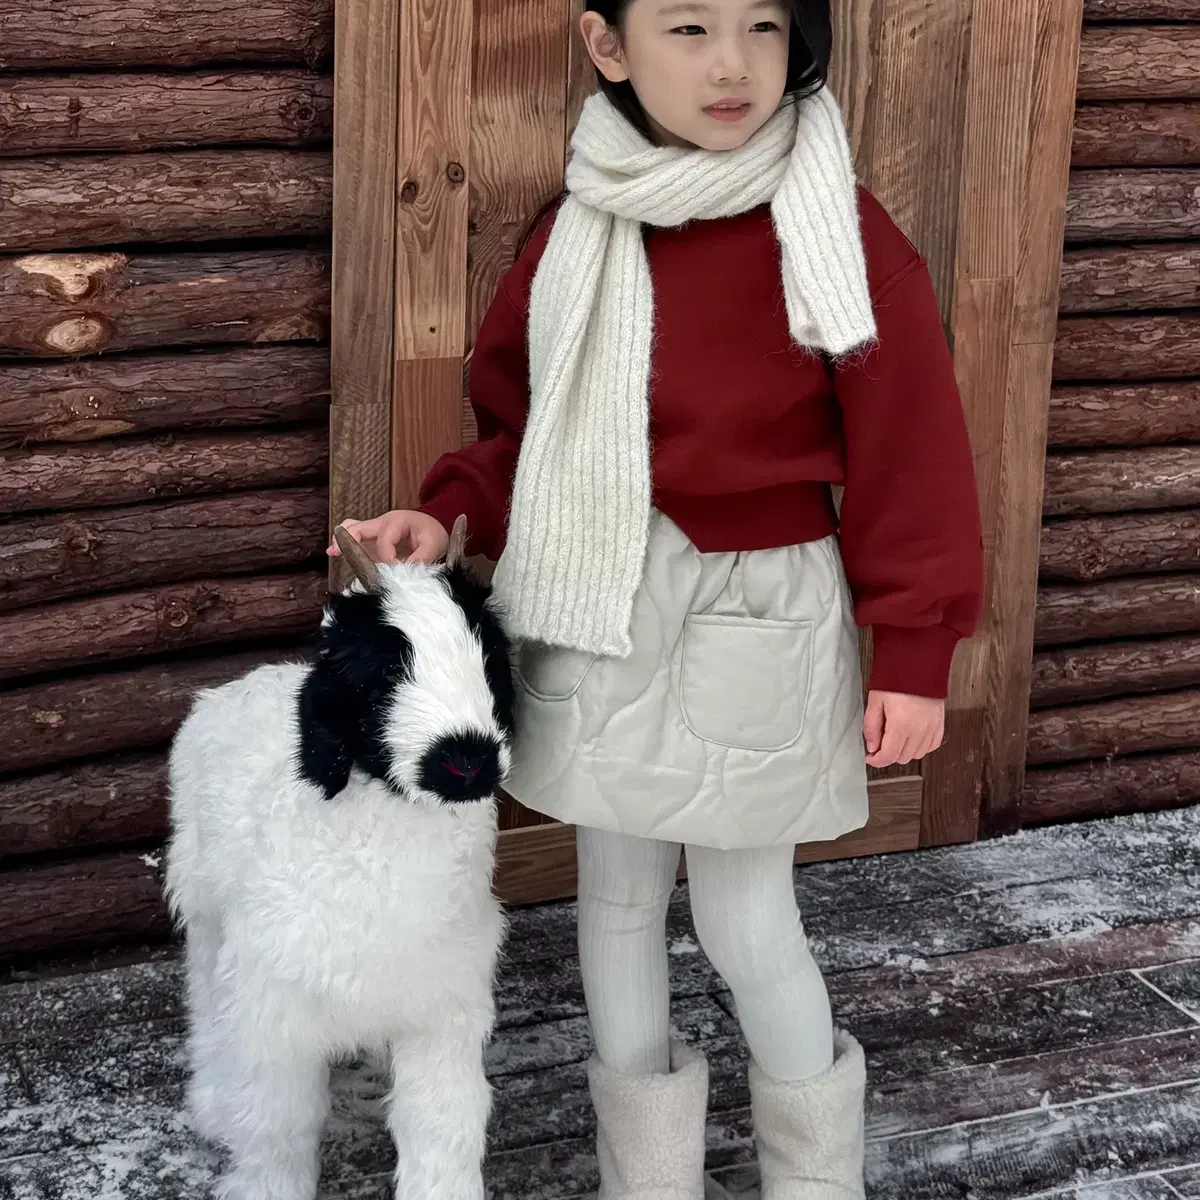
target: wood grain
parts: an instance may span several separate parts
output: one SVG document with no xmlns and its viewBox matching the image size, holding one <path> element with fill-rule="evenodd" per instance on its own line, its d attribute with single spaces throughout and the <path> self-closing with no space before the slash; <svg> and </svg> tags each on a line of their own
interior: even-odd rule
<svg viewBox="0 0 1200 1200">
<path fill-rule="evenodd" d="M 1054 358 L 1054 377 L 1056 381 L 1109 380 L 1147 380 L 1194 376 L 1200 364 L 1200 311 L 1176 314 L 1144 314 L 1113 316 L 1079 316 L 1062 318 Z"/>
<path fill-rule="evenodd" d="M 114 436 L 200 428 L 259 427 L 282 423 L 309 422 L 323 418 L 329 405 L 329 352 L 321 346 L 285 345 L 188 353 L 105 357 L 76 361 L 44 361 L 0 366 L 0 449 L 36 443 L 86 442 Z"/>
<path fill-rule="evenodd" d="M 0 207 L 5 213 L 0 249 L 8 253 L 138 243 L 197 242 L 238 238 L 327 236 L 331 226 L 331 157 L 326 151 L 233 149 L 27 158 L 0 160 Z"/>
<path fill-rule="evenodd" d="M 1188 510 L 1157 513 L 1093 517 L 1053 521 L 1043 526 L 1039 557 L 1039 575 L 1045 581 L 1088 581 L 1133 575 L 1183 570 L 1200 571 L 1200 512 Z"/>
<path fill-rule="evenodd" d="M 1084 0 L 1084 18 L 1088 21 L 1183 21 L 1200 20 L 1200 0 Z"/>
<path fill-rule="evenodd" d="M 1065 645 L 1096 640 L 1177 633 L 1200 630 L 1200 575 L 1181 575 L 1117 580 L 1075 586 L 1045 586 L 1038 590 L 1034 643 L 1039 646 Z"/>
<path fill-rule="evenodd" d="M 296 659 L 296 653 L 257 650 L 216 657 L 181 661 L 12 688 L 4 692 L 5 702 L 0 708 L 0 771 L 27 770 L 100 754 L 152 746 L 170 739 L 191 707 L 196 690 L 230 681 L 262 663 Z"/>
<path fill-rule="evenodd" d="M 1200 98 L 1200 27 L 1179 24 L 1123 27 L 1093 27 L 1082 30 L 1078 95 L 1080 101 Z"/>
<path fill-rule="evenodd" d="M 1056 709 L 1035 710 L 1030 716 L 1027 754 L 1030 765 L 1038 765 L 1109 758 L 1114 756 L 1157 751 L 1194 748 L 1200 723 L 1200 690 L 1193 689 L 1162 695 L 1123 698 Z"/>
<path fill-rule="evenodd" d="M 184 434 L 101 443 L 0 452 L 0 514 L 132 504 L 148 500 L 311 483 L 326 483 L 328 466 L 328 435 L 323 425 L 306 429 L 232 434 Z"/>
<path fill-rule="evenodd" d="M 156 66 L 180 67 L 222 61 L 316 64 L 329 57 L 333 40 L 333 0 L 268 0 L 249 6 L 237 0 L 0 0 L 0 70 L 97 67 Z"/>
<path fill-rule="evenodd" d="M 123 852 L 0 873 L 0 959 L 42 951 L 101 946 L 122 938 L 158 938 L 166 935 L 170 927 L 155 858 L 142 852 Z"/>
<path fill-rule="evenodd" d="M 1085 818 L 1092 819 L 1192 805 L 1200 800 L 1200 751 L 1185 751 L 1179 753 L 1157 754 L 1032 770 L 1027 773 L 1022 805 L 1023 820 L 1027 824 L 1057 823 Z"/>
<path fill-rule="evenodd" d="M 326 523 L 327 495 L 324 489 L 314 487 L 231 494 L 224 496 L 9 520 L 0 526 L 0 612 L 70 597 L 219 575 L 280 569 L 320 560 L 327 541 Z"/>
<path fill-rule="evenodd" d="M 396 406 L 394 419 L 396 434 L 393 443 L 392 472 L 392 507 L 413 507 L 417 502 L 420 485 L 436 458 L 461 446 L 461 402 L 462 360 L 458 357 L 443 359 L 417 358 L 397 361 L 395 365 Z M 452 405 L 447 398 L 453 396 L 455 401 Z"/>
<path fill-rule="evenodd" d="M 1123 103 L 1080 105 L 1076 111 L 1072 163 L 1076 167 L 1163 167 L 1200 165 L 1200 114 L 1193 103 Z"/>
<path fill-rule="evenodd" d="M 1125 694 L 1163 691 L 1200 686 L 1200 636 L 1184 636 L 1123 642 L 1106 642 L 1095 645 L 1041 651 L 1034 655 L 1030 703 L 1036 708 L 1067 704 Z"/>
<path fill-rule="evenodd" d="M 0 259 L 0 354 L 7 356 L 59 357 L 170 346 L 322 340 L 329 330 L 329 255 L 316 251 L 257 249 L 241 252 L 157 254 L 87 253 L 39 254 Z"/>
<path fill-rule="evenodd" d="M 1105 311 L 1154 310 L 1200 307 L 1200 242 L 1159 245 L 1070 249 L 1064 254 L 1060 311 L 1067 314 Z"/>
<path fill-rule="evenodd" d="M 333 132 L 333 83 L 329 75 L 280 67 L 272 70 L 236 69 L 182 73 L 103 73 L 89 72 L 0 76 L 0 156 L 70 152 L 133 151 L 247 144 L 306 146 L 328 142 Z"/>
<path fill-rule="evenodd" d="M 0 859 L 58 851 L 73 851 L 165 837 L 169 833 L 167 807 L 167 758 L 164 750 L 109 757 L 33 774 L 13 775 L 0 781 Z"/>
<path fill-rule="evenodd" d="M 1044 512 L 1049 516 L 1064 516 L 1171 508 L 1200 504 L 1200 448 L 1191 446 L 1082 451 L 1070 454 L 1053 454 L 1047 457 Z"/>
<path fill-rule="evenodd" d="M 580 31 L 580 19 L 584 11 L 585 0 L 569 0 L 568 25 L 568 54 L 565 105 L 564 156 L 564 166 L 569 153 L 569 141 L 574 131 L 586 99 L 596 91 L 597 83 L 596 72 L 584 45 Z"/>
<path fill-rule="evenodd" d="M 400 0 L 343 0 L 337 25 L 335 53 L 335 91 L 332 373 L 330 524 L 348 517 L 363 519 L 385 512 L 390 502 L 395 300 L 397 153 L 396 126 L 399 98 Z M 341 564 L 331 559 L 330 580 L 335 587 L 343 582 Z"/>
<path fill-rule="evenodd" d="M 128 660 L 196 647 L 267 638 L 315 634 L 328 594 L 324 568 L 288 574 L 201 580 L 62 603 L 0 615 L 0 680 Z"/>
<path fill-rule="evenodd" d="M 1067 203 L 1066 237 L 1069 242 L 1163 240 L 1200 237 L 1200 170 L 1174 169 L 1148 170 L 1129 170 L 1072 171 Z"/>
<path fill-rule="evenodd" d="M 1054 388 L 1051 395 L 1048 440 L 1052 448 L 1092 446 L 1133 446 L 1200 440 L 1200 380 L 1132 385 L 1065 385 Z"/>
</svg>

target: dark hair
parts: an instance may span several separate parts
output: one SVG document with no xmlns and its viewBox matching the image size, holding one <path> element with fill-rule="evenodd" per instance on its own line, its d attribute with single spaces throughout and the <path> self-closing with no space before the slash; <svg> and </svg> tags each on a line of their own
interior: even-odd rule
<svg viewBox="0 0 1200 1200">
<path fill-rule="evenodd" d="M 791 11 L 791 21 L 788 68 L 785 86 L 785 96 L 802 97 L 817 91 L 825 84 L 828 74 L 832 43 L 830 0 L 784 0 Z M 652 134 L 645 111 L 630 81 L 612 83 L 597 71 L 598 86 L 633 125 L 649 138 Z M 620 31 L 625 14 L 633 0 L 585 0 L 585 10 L 599 13 L 611 28 Z"/>
<path fill-rule="evenodd" d="M 802 98 L 818 91 L 827 82 L 832 46 L 831 0 L 785 0 L 791 11 L 789 58 L 784 94 L 796 98 Z M 630 81 L 611 83 L 597 70 L 597 83 L 632 125 L 648 137 L 652 135 L 647 115 Z M 599 13 L 609 26 L 619 32 L 626 12 L 633 0 L 585 0 L 585 10 Z M 559 206 L 565 195 L 562 191 L 540 208 L 527 225 L 517 247 L 518 254 L 523 250 L 544 219 Z"/>
</svg>

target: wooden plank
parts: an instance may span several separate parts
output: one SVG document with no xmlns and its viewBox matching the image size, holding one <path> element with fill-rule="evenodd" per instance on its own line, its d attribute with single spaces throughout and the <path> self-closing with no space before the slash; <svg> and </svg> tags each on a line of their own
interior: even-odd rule
<svg viewBox="0 0 1200 1200">
<path fill-rule="evenodd" d="M 462 442 L 461 403 L 462 358 L 455 357 L 442 359 L 422 358 L 396 360 L 394 381 L 396 406 L 393 417 L 394 438 L 392 448 L 392 487 L 391 508 L 413 507 L 417 502 L 420 485 L 433 462 L 442 454 L 458 448 Z"/>
<path fill-rule="evenodd" d="M 1034 644 L 1041 646 L 1064 645 L 1092 640 L 1180 633 L 1200 629 L 1200 576 L 1181 575 L 1117 580 L 1081 585 L 1041 587 L 1038 593 Z"/>
<path fill-rule="evenodd" d="M 1200 503 L 1200 447 L 1186 446 L 1134 448 L 1126 450 L 1086 450 L 1048 455 L 1045 464 L 1045 515 L 1055 517 L 1186 507 Z"/>
<path fill-rule="evenodd" d="M 1200 238 L 1200 170 L 1178 169 L 1131 169 L 1127 170 L 1089 170 L 1072 172 L 1067 204 L 1066 238 L 1068 242 L 1169 240 Z"/>
<path fill-rule="evenodd" d="M 1045 581 L 1088 582 L 1108 578 L 1173 571 L 1200 571 L 1200 513 L 1188 510 L 1159 513 L 1090 517 L 1049 522 L 1043 526 L 1039 558 L 1039 577 Z"/>
<path fill-rule="evenodd" d="M 561 0 L 475 0 L 475 52 L 471 88 L 470 145 L 471 181 L 468 250 L 469 270 L 465 336 L 468 350 L 502 276 L 513 260 L 518 242 L 533 214 L 562 189 L 568 96 L 563 84 L 568 75 L 569 43 L 569 12 Z"/>
<path fill-rule="evenodd" d="M 574 898 L 577 887 L 575 827 L 556 823 L 531 827 L 506 829 L 499 834 L 497 850 L 496 891 L 505 903 L 517 905 Z M 918 848 L 920 837 L 922 779 L 917 776 L 874 781 L 870 786 L 871 814 L 867 826 L 835 841 L 798 846 L 796 862 L 804 863 L 889 853 Z M 680 878 L 686 878 L 686 864 L 681 863 Z"/>
<path fill-rule="evenodd" d="M 568 54 L 566 88 L 564 136 L 564 166 L 569 148 L 569 142 L 576 126 L 585 101 L 596 89 L 596 73 L 582 41 L 580 30 L 580 20 L 585 8 L 585 0 L 569 0 L 568 35 Z"/>
<path fill-rule="evenodd" d="M 1058 823 L 1086 818 L 1094 819 L 1195 805 L 1200 799 L 1200 751 L 1186 751 L 1178 753 L 1139 755 L 1135 757 L 1035 769 L 1027 772 L 1022 805 L 1023 824 Z"/>
<path fill-rule="evenodd" d="M 1194 635 L 1100 644 L 1040 651 L 1034 655 L 1030 704 L 1036 708 L 1060 705 L 1124 694 L 1165 691 L 1188 687 L 1200 687 L 1200 637 Z"/>
<path fill-rule="evenodd" d="M 329 349 L 310 345 L 283 345 L 193 353 L 105 357 L 79 361 L 40 362 L 0 366 L 0 448 L 48 442 L 87 442 L 114 436 L 194 428 L 267 427 L 275 424 L 317 421 L 325 417 L 329 403 Z"/>
<path fill-rule="evenodd" d="M 0 78 L 0 156 L 70 152 L 126 151 L 248 144 L 306 146 L 328 142 L 333 133 L 333 85 L 329 75 L 279 67 L 273 70 L 239 69 L 185 73 L 86 73 L 14 75 Z"/>
<path fill-rule="evenodd" d="M 331 225 L 331 156 L 325 151 L 254 149 L 232 149 L 0 159 L 0 205 L 7 215 L 0 233 L 0 249 L 6 252 L 43 251 L 136 243 L 197 242 L 249 238 L 328 236 Z"/>
<path fill-rule="evenodd" d="M 1065 317 L 1060 322 L 1054 357 L 1054 377 L 1056 381 L 1167 379 L 1194 376 L 1200 363 L 1200 312 L 1178 314 Z"/>
<path fill-rule="evenodd" d="M 1193 103 L 1122 103 L 1081 105 L 1076 110 L 1072 165 L 1076 167 L 1163 167 L 1200 165 L 1200 117 Z"/>
<path fill-rule="evenodd" d="M 333 38 L 333 0 L 265 0 L 250 7 L 238 0 L 0 0 L 0 70 L 145 66 L 182 67 L 222 61 L 316 64 L 329 57 Z"/>
<path fill-rule="evenodd" d="M 1067 708 L 1036 710 L 1030 715 L 1027 757 L 1031 765 L 1103 759 L 1119 755 L 1193 748 L 1200 725 L 1200 690 L 1192 689 L 1160 696 L 1131 697 L 1078 705 Z"/>
<path fill-rule="evenodd" d="M 1060 312 L 1067 313 L 1200 307 L 1200 244 L 1179 243 L 1162 246 L 1102 247 L 1068 250 L 1064 256 Z"/>
<path fill-rule="evenodd" d="M 1200 20 L 1200 0 L 1085 0 L 1084 15 L 1086 21 L 1179 21 Z"/>
<path fill-rule="evenodd" d="M 330 415 L 330 523 L 379 515 L 390 506 L 391 418 L 393 395 L 395 251 L 396 138 L 399 86 L 399 0 L 342 0 L 336 28 L 335 73 L 333 320 L 331 335 L 333 404 Z M 340 560 L 330 560 L 330 584 L 341 587 L 345 572 Z"/>
<path fill-rule="evenodd" d="M 1200 98 L 1200 27 L 1179 24 L 1084 28 L 1082 34 L 1078 95 L 1080 101 Z"/>
<path fill-rule="evenodd" d="M 1200 381 L 1173 381 L 1130 385 L 1112 384 L 1061 385 L 1054 388 L 1051 395 L 1048 445 L 1060 449 L 1090 446 L 1127 446 L 1155 445 L 1178 441 L 1200 441 Z"/>
</svg>

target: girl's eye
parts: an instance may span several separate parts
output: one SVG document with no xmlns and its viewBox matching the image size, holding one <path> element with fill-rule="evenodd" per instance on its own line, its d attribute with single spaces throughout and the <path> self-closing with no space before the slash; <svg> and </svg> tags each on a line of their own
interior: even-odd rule
<svg viewBox="0 0 1200 1200">
<path fill-rule="evenodd" d="M 770 32 L 779 30 L 779 26 L 776 22 L 767 20 L 759 23 L 752 27 L 752 31 L 757 32 Z"/>
<path fill-rule="evenodd" d="M 680 34 L 686 36 L 694 36 L 701 35 L 705 32 L 704 28 L 697 25 L 686 25 L 672 29 L 671 32 Z"/>
</svg>

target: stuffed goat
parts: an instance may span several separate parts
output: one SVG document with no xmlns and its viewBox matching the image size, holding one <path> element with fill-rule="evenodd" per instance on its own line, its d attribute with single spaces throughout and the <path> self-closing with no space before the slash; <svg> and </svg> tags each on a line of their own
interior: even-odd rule
<svg viewBox="0 0 1200 1200">
<path fill-rule="evenodd" d="M 398 1200 L 479 1200 L 490 1097 L 482 1054 L 493 1023 L 492 979 L 504 922 L 491 888 L 496 824 L 494 795 L 509 767 L 513 703 L 509 646 L 485 587 L 463 565 L 464 522 L 459 518 L 444 565 L 377 565 L 343 528 L 336 539 L 358 580 L 328 603 L 314 664 L 266 666 L 200 696 L 176 737 L 170 757 L 172 835 L 168 847 L 166 889 L 172 912 L 186 933 L 190 1115 L 199 1133 L 230 1148 L 233 1162 L 216 1189 L 223 1200 L 310 1200 L 316 1194 L 330 1060 L 363 1049 L 388 1056 L 394 1074 L 386 1121 L 400 1155 L 395 1177 Z"/>
</svg>

